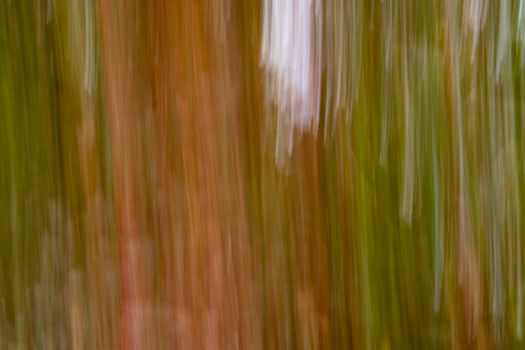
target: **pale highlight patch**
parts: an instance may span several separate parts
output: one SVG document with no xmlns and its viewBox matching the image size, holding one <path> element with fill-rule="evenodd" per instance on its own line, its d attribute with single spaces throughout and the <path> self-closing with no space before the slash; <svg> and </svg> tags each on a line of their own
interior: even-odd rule
<svg viewBox="0 0 525 350">
<path fill-rule="evenodd" d="M 318 116 L 320 99 L 322 30 L 321 2 L 317 0 L 265 0 L 263 6 L 263 30 L 261 48 L 261 64 L 265 73 L 265 87 L 267 107 L 268 112 L 275 108 L 276 120 L 276 157 L 279 163 L 285 153 L 289 155 L 292 153 L 294 134 L 297 130 L 300 133 L 311 131 L 316 134 L 319 120 Z"/>
</svg>

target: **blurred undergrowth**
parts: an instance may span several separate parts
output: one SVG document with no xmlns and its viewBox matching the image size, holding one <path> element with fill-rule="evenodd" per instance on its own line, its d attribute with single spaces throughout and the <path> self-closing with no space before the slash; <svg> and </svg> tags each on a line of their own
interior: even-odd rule
<svg viewBox="0 0 525 350">
<path fill-rule="evenodd" d="M 523 347 L 523 269 L 525 122 L 525 5 L 523 0 L 371 0 L 182 0 L 178 1 L 34 0 L 0 0 L 0 348 L 90 349 L 95 348 L 389 349 L 480 348 L 518 349 Z"/>
</svg>

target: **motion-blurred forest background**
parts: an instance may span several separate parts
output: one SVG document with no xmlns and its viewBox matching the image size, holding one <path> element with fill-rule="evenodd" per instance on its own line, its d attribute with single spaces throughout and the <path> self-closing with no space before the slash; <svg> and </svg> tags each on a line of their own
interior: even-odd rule
<svg viewBox="0 0 525 350">
<path fill-rule="evenodd" d="M 525 119 L 525 0 L 0 0 L 0 348 L 5 349 L 514 349 L 523 349 L 523 287 Z"/>
</svg>

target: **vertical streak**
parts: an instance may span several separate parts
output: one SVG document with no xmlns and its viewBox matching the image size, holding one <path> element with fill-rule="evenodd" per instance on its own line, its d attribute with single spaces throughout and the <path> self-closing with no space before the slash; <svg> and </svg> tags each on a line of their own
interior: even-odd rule
<svg viewBox="0 0 525 350">
<path fill-rule="evenodd" d="M 404 87 L 404 102 L 405 124 L 404 147 L 404 175 L 403 194 L 401 212 L 401 217 L 406 223 L 410 224 L 412 220 L 412 215 L 414 195 L 414 136 L 411 106 L 409 82 L 409 68 L 408 63 L 409 55 L 408 50 L 409 40 L 408 35 L 409 35 L 407 26 L 408 18 L 405 16 L 403 26 L 403 71 L 404 77 L 403 81 Z M 405 15 L 407 15 L 407 8 L 405 7 Z"/>
<path fill-rule="evenodd" d="M 441 293 L 443 264 L 443 238 L 441 224 L 442 217 L 441 216 L 441 204 L 439 182 L 439 173 L 437 151 L 437 145 L 436 136 L 437 130 L 434 116 L 433 115 L 432 146 L 433 174 L 434 209 L 434 288 L 434 312 L 438 312 L 440 308 Z"/>
</svg>

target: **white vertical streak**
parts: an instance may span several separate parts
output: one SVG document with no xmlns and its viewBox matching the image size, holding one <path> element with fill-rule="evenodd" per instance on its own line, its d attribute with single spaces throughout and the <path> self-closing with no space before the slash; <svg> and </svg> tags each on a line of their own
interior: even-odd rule
<svg viewBox="0 0 525 350">
<path fill-rule="evenodd" d="M 404 85 L 405 129 L 404 156 L 404 176 L 403 193 L 401 211 L 401 216 L 404 221 L 409 224 L 411 224 L 414 194 L 414 143 L 413 126 L 410 95 L 409 80 L 409 76 L 408 72 L 409 68 L 408 61 L 408 40 L 407 17 L 404 17 L 403 42 L 403 63 Z"/>
<path fill-rule="evenodd" d="M 520 0 L 518 12 L 517 29 L 517 41 L 519 42 L 521 51 L 521 70 L 525 69 L 525 9 L 524 0 Z"/>
<path fill-rule="evenodd" d="M 276 110 L 276 156 L 284 153 L 291 154 L 293 147 L 293 140 L 295 131 L 303 132 L 310 131 L 316 133 L 318 126 L 318 117 L 320 97 L 322 34 L 322 8 L 320 0 L 265 0 L 262 7 L 263 25 L 260 60 L 267 77 L 266 93 L 270 107 L 275 106 Z"/>
<path fill-rule="evenodd" d="M 504 58 L 508 43 L 509 29 L 509 12 L 507 0 L 500 0 L 500 6 L 499 29 L 498 46 L 497 50 L 496 73 L 496 78 L 499 83 L 501 76 L 501 67 L 503 63 Z"/>
<path fill-rule="evenodd" d="M 394 35 L 393 20 L 393 0 L 382 0 L 382 21 L 384 25 L 382 33 L 383 61 L 382 101 L 382 128 L 381 137 L 380 160 L 380 165 L 384 167 L 386 164 L 388 147 L 389 131 L 390 125 L 389 120 L 390 116 L 391 86 L 391 79 L 392 43 Z"/>
</svg>

